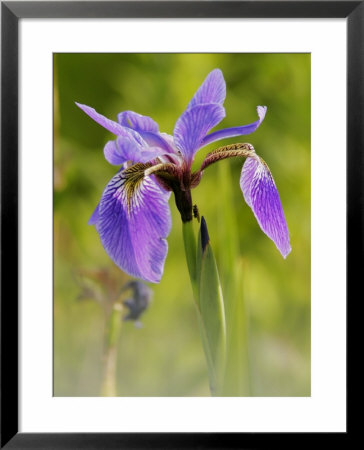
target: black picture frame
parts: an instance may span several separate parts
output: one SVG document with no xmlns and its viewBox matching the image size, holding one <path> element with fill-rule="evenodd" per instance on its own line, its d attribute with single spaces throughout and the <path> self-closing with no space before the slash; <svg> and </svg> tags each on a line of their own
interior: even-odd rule
<svg viewBox="0 0 364 450">
<path fill-rule="evenodd" d="M 363 210 L 364 188 L 363 184 L 364 112 L 364 1 L 139 1 L 109 2 L 96 1 L 76 2 L 21 2 L 1 2 L 1 89 L 2 93 L 1 100 L 1 448 L 18 449 L 89 449 L 200 448 L 253 448 L 271 445 L 275 441 L 282 443 L 281 433 L 135 433 L 45 433 L 35 434 L 18 432 L 18 281 L 19 246 L 18 241 L 18 104 L 18 23 L 21 18 L 246 18 L 346 18 L 347 22 L 347 225 L 347 302 L 358 291 L 363 272 Z M 297 443 L 298 434 L 286 434 L 285 438 L 289 446 Z M 346 433 L 337 433 L 335 439 L 339 442 L 348 438 L 349 425 Z M 307 433 L 300 436 L 300 443 L 305 443 L 311 436 Z M 315 441 L 320 437 L 316 433 Z"/>
</svg>

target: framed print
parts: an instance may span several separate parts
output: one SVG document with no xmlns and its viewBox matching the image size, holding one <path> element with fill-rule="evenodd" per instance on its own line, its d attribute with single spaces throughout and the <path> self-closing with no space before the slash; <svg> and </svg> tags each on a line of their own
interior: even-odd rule
<svg viewBox="0 0 364 450">
<path fill-rule="evenodd" d="M 309 439 L 311 433 L 334 433 L 340 438 L 347 439 L 347 303 L 360 277 L 362 214 L 363 33 L 364 11 L 363 2 L 2 2 L 2 147 L 1 446 L 6 448 L 228 448 L 264 445 L 265 439 Z"/>
</svg>

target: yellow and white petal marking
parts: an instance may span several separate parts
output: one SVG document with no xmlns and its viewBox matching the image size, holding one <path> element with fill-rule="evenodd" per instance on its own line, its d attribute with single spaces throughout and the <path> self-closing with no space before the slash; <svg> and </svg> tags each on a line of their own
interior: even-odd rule
<svg viewBox="0 0 364 450">
<path fill-rule="evenodd" d="M 112 196 L 122 202 L 127 208 L 128 214 L 130 215 L 138 210 L 143 205 L 144 199 L 143 195 L 146 190 L 153 191 L 157 189 L 157 187 L 150 177 L 145 175 L 145 171 L 153 165 L 150 163 L 138 163 L 133 165 L 121 172 L 118 182 L 112 187 L 116 189 L 114 195 Z"/>
</svg>

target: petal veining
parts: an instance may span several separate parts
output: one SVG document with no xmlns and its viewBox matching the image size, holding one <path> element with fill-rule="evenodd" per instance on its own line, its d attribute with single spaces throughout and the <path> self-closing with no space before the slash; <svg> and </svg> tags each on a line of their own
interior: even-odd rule
<svg viewBox="0 0 364 450">
<path fill-rule="evenodd" d="M 197 91 L 187 107 L 189 109 L 199 104 L 203 104 L 216 103 L 223 105 L 226 95 L 226 86 L 224 78 L 222 73 L 220 69 L 215 69 L 209 73 L 204 81 L 200 87 Z"/>
<path fill-rule="evenodd" d="M 169 195 L 157 183 L 152 177 L 143 177 L 144 169 L 140 163 L 138 168 L 132 167 L 117 174 L 108 184 L 102 196 L 99 207 L 98 219 L 96 226 L 103 246 L 110 257 L 123 271 L 135 277 L 156 283 L 160 281 L 168 248 L 166 240 L 171 228 L 171 217 L 168 203 Z M 134 169 L 134 173 L 129 171 Z"/>
<path fill-rule="evenodd" d="M 263 232 L 273 241 L 284 258 L 290 253 L 291 249 L 289 238 L 289 233 L 282 206 L 278 191 L 273 178 L 269 169 L 265 162 L 257 156 L 247 158 L 241 173 L 240 184 L 246 203 L 250 206 Z"/>
<path fill-rule="evenodd" d="M 217 103 L 212 103 L 208 104 L 203 104 L 192 107 L 184 112 L 177 121 L 174 130 L 174 137 L 175 143 L 188 163 L 191 164 L 195 153 L 200 147 L 204 137 L 214 127 L 225 117 L 225 111 L 224 107 Z"/>
</svg>

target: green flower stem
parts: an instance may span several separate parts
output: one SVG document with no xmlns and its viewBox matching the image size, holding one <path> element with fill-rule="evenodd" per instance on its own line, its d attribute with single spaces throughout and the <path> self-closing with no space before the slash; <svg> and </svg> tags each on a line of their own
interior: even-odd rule
<svg viewBox="0 0 364 450">
<path fill-rule="evenodd" d="M 112 397 L 117 395 L 116 392 L 116 376 L 117 354 L 117 348 L 122 322 L 122 314 L 123 306 L 120 300 L 117 300 L 114 304 L 111 312 L 106 324 L 105 337 L 104 366 L 104 370 L 101 391 L 102 396 Z"/>
<path fill-rule="evenodd" d="M 195 301 L 198 303 L 198 288 L 196 268 L 196 241 L 195 234 L 193 228 L 193 220 L 186 222 L 182 222 L 182 227 L 184 244 L 186 259 L 189 273 Z"/>
</svg>

